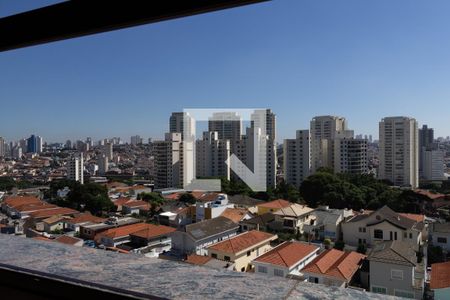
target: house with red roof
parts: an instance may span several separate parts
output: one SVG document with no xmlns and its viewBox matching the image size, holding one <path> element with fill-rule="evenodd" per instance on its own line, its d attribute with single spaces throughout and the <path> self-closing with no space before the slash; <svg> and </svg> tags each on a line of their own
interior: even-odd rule
<svg viewBox="0 0 450 300">
<path fill-rule="evenodd" d="M 331 286 L 346 287 L 352 280 L 357 271 L 359 270 L 366 256 L 354 251 L 342 251 L 335 249 L 330 249 L 323 252 L 307 265 L 305 267 L 302 271 L 303 275 L 307 281 L 314 283 L 318 283 Z"/>
<path fill-rule="evenodd" d="M 132 200 L 122 204 L 122 214 L 127 215 L 135 214 L 139 214 L 142 211 L 146 211 L 150 210 L 150 205 L 148 202 L 141 200 Z"/>
<path fill-rule="evenodd" d="M 252 268 L 251 261 L 257 257 L 267 252 L 272 249 L 271 242 L 277 239 L 279 236 L 260 231 L 253 230 L 238 235 L 231 238 L 212 245 L 207 248 L 209 257 L 217 259 L 227 261 L 234 263 L 234 270 L 242 272 L 250 271 Z"/>
<path fill-rule="evenodd" d="M 290 275 L 298 276 L 301 275 L 300 271 L 310 262 L 317 257 L 320 248 L 314 245 L 293 241 L 286 241 L 264 254 L 254 259 L 252 263 L 255 267 L 255 273 L 271 276 L 286 277 Z"/>
<path fill-rule="evenodd" d="M 446 262 L 442 263 L 436 263 L 431 265 L 431 270 L 430 289 L 433 291 L 435 300 L 446 300 L 450 299 L 450 262 Z"/>
<path fill-rule="evenodd" d="M 281 208 L 285 208 L 289 207 L 292 203 L 286 200 L 282 199 L 277 199 L 269 202 L 265 202 L 257 205 L 257 214 L 260 215 L 270 212 L 275 212 L 281 209 Z"/>
</svg>

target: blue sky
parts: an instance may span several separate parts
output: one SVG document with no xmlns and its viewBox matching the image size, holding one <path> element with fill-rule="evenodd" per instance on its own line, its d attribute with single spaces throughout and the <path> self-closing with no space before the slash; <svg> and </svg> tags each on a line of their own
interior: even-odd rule
<svg viewBox="0 0 450 300">
<path fill-rule="evenodd" d="M 437 135 L 450 136 L 450 38 L 449 1 L 389 0 L 366 1 L 356 0 L 279 0 L 254 5 L 69 40 L 0 53 L 0 135 L 12 140 L 36 133 L 51 141 L 91 137 L 98 139 L 105 137 L 120 136 L 127 140 L 133 134 L 160 139 L 167 130 L 170 113 L 185 108 L 238 108 L 269 107 L 277 114 L 278 139 L 295 137 L 295 130 L 308 128 L 310 119 L 315 115 L 332 114 L 346 117 L 350 128 L 358 133 L 378 135 L 378 122 L 384 116 L 407 115 L 434 128 Z M 0 17 L 52 1 L 26 1 L 0 0 Z"/>
</svg>

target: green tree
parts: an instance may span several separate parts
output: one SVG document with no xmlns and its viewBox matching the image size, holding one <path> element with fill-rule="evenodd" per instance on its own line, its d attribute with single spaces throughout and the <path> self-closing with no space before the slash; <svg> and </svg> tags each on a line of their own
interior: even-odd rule
<svg viewBox="0 0 450 300">
<path fill-rule="evenodd" d="M 196 200 L 194 196 L 190 193 L 183 193 L 179 198 L 178 200 L 185 203 L 190 204 L 195 204 L 196 202 Z"/>
<path fill-rule="evenodd" d="M 341 240 L 337 240 L 334 244 L 334 248 L 338 250 L 342 250 L 340 251 L 344 250 L 345 246 L 345 245 L 344 241 Z"/>
</svg>

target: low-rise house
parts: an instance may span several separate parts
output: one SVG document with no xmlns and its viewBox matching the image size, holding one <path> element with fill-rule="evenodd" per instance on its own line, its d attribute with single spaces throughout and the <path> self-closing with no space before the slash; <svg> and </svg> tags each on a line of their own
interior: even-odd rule
<svg viewBox="0 0 450 300">
<path fill-rule="evenodd" d="M 238 235 L 208 247 L 208 255 L 213 258 L 234 263 L 234 270 L 242 272 L 250 271 L 252 268 L 251 261 L 257 257 L 267 252 L 272 249 L 271 242 L 277 239 L 279 236 L 259 231 L 253 230 Z"/>
<path fill-rule="evenodd" d="M 35 224 L 38 222 L 44 221 L 43 220 L 53 216 L 64 216 L 73 217 L 77 216 L 80 212 L 76 210 L 70 208 L 62 207 L 57 207 L 55 208 L 35 211 L 30 213 L 29 215 Z"/>
<path fill-rule="evenodd" d="M 257 205 L 264 203 L 264 201 L 262 200 L 256 199 L 246 195 L 239 194 L 235 195 L 228 195 L 229 203 L 233 204 L 235 208 L 242 208 L 246 209 L 252 213 L 257 213 Z"/>
<path fill-rule="evenodd" d="M 446 262 L 442 263 L 436 263 L 431 265 L 431 270 L 430 289 L 433 291 L 435 300 L 446 300 L 450 299 L 450 262 Z"/>
<path fill-rule="evenodd" d="M 371 292 L 408 298 L 423 299 L 424 289 L 425 268 L 423 261 L 419 261 L 416 253 L 409 243 L 397 240 L 376 243 L 368 255 L 367 259 L 369 262 L 369 288 Z"/>
<path fill-rule="evenodd" d="M 141 220 L 135 218 L 128 217 L 120 219 L 116 218 L 111 218 L 106 221 L 102 223 L 92 223 L 90 222 L 86 224 L 81 225 L 79 230 L 81 238 L 85 239 L 92 240 L 100 233 L 112 228 L 115 228 L 132 224 L 141 223 Z"/>
<path fill-rule="evenodd" d="M 346 287 L 351 283 L 357 272 L 360 268 L 366 256 L 354 251 L 342 251 L 335 249 L 330 249 L 323 252 L 312 261 L 302 270 L 305 280 L 314 283 L 324 284 L 329 286 Z"/>
<path fill-rule="evenodd" d="M 247 209 L 237 208 L 226 208 L 222 214 L 221 215 L 231 220 L 236 223 L 238 223 L 244 220 L 245 220 L 249 219 L 253 217 L 248 211 Z"/>
<path fill-rule="evenodd" d="M 53 241 L 64 244 L 74 246 L 80 247 L 83 246 L 83 240 L 75 237 L 65 235 L 61 235 L 53 240 Z"/>
<path fill-rule="evenodd" d="M 320 248 L 314 245 L 293 241 L 286 241 L 264 254 L 254 259 L 252 263 L 255 267 L 255 273 L 262 274 L 269 276 L 287 277 L 290 276 L 300 276 L 303 268 L 316 257 L 320 249 Z"/>
<path fill-rule="evenodd" d="M 424 222 L 419 222 L 415 219 L 410 218 L 395 212 L 385 205 L 383 207 L 374 212 L 357 214 L 341 224 L 343 236 L 343 241 L 348 245 L 356 247 L 360 244 L 373 245 L 375 242 L 391 240 L 395 240 L 404 241 L 417 248 L 418 245 L 422 244 L 422 233 L 425 226 Z"/>
<path fill-rule="evenodd" d="M 127 197 L 120 197 L 113 201 L 113 202 L 116 207 L 116 211 L 118 212 L 122 212 L 122 206 L 128 202 L 133 201 L 131 198 Z"/>
<path fill-rule="evenodd" d="M 198 265 L 215 269 L 222 270 L 226 269 L 231 271 L 235 267 L 233 266 L 235 265 L 230 262 L 225 261 L 212 258 L 208 256 L 203 256 L 195 254 L 190 254 L 182 261 L 193 265 Z"/>
<path fill-rule="evenodd" d="M 107 220 L 104 218 L 99 217 L 95 216 L 88 212 L 84 212 L 86 213 L 82 213 L 77 216 L 73 218 L 67 218 L 64 220 L 65 224 L 65 228 L 68 230 L 78 232 L 80 231 L 80 226 L 90 224 L 95 224 L 102 223 Z"/>
<path fill-rule="evenodd" d="M 304 231 L 312 235 L 316 239 L 329 239 L 333 241 L 339 240 L 341 236 L 341 223 L 347 218 L 353 216 L 353 211 L 346 209 L 331 209 L 327 206 L 323 206 L 318 208 L 311 212 L 311 216 L 309 222 L 304 223 L 303 228 Z"/>
<path fill-rule="evenodd" d="M 235 206 L 229 203 L 227 194 L 215 193 L 205 193 L 198 197 L 195 206 L 195 219 L 193 215 L 193 219 L 197 222 L 201 221 L 215 218 L 219 216 L 228 208 L 232 208 Z"/>
<path fill-rule="evenodd" d="M 138 214 L 142 211 L 149 211 L 150 209 L 150 205 L 148 202 L 140 200 L 132 200 L 122 204 L 122 213 L 125 215 Z"/>
<path fill-rule="evenodd" d="M 134 249 L 133 252 L 144 254 L 149 257 L 157 257 L 161 253 L 165 251 L 169 251 L 171 247 L 171 235 L 175 230 L 174 228 L 162 225 L 146 224 L 147 225 L 144 229 L 134 232 L 130 234 L 130 243 Z"/>
<path fill-rule="evenodd" d="M 64 228 L 66 217 L 58 215 L 57 215 L 50 217 L 42 221 L 43 227 L 43 231 L 50 233 L 56 231 L 60 231 L 64 230 Z M 42 229 L 37 226 L 36 227 L 37 230 Z"/>
<path fill-rule="evenodd" d="M 28 217 L 30 213 L 35 211 L 49 209 L 57 207 L 56 205 L 52 205 L 45 202 L 36 197 L 32 196 L 10 196 L 5 198 L 1 205 L 2 211 L 12 218 L 24 218 Z"/>
<path fill-rule="evenodd" d="M 187 225 L 183 228 L 179 229 L 172 234 L 172 250 L 180 254 L 191 254 L 195 253 L 199 255 L 207 255 L 206 247 L 236 235 L 238 231 L 239 227 L 236 223 L 225 217 L 220 216 L 218 217 L 200 222 Z"/>
<path fill-rule="evenodd" d="M 282 199 L 278 199 L 269 202 L 265 202 L 257 205 L 257 214 L 261 215 L 270 212 L 275 212 L 282 208 L 284 208 L 289 207 L 292 203 L 286 200 Z"/>
<path fill-rule="evenodd" d="M 444 250 L 448 252 L 450 252 L 450 223 L 433 223 L 431 226 L 430 238 L 430 242 L 435 246 L 439 246 Z"/>
<path fill-rule="evenodd" d="M 256 230 L 267 231 L 271 223 L 275 221 L 275 216 L 271 213 L 265 213 L 261 215 L 257 215 L 249 219 L 245 219 L 240 222 L 239 223 L 240 227 L 242 231 Z"/>
<path fill-rule="evenodd" d="M 137 223 L 135 224 L 127 225 L 115 228 L 111 228 L 107 230 L 96 235 L 94 239 L 97 244 L 103 245 L 107 247 L 115 247 L 122 244 L 128 243 L 131 241 L 130 234 L 146 229 L 150 224 L 142 223 Z"/>
<path fill-rule="evenodd" d="M 304 224 L 310 224 L 312 219 L 312 214 L 313 209 L 305 205 L 301 205 L 296 203 L 293 203 L 286 207 L 281 208 L 273 213 L 275 217 L 275 222 L 270 225 L 275 229 L 290 230 L 294 232 L 298 232 L 303 233 L 303 228 Z"/>
</svg>

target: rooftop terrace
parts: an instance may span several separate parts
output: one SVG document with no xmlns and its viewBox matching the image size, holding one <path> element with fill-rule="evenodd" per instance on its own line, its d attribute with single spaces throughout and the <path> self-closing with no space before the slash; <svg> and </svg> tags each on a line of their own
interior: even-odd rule
<svg viewBox="0 0 450 300">
<path fill-rule="evenodd" d="M 33 276 L 35 284 L 27 285 L 22 281 L 15 288 L 34 294 L 41 284 L 40 293 L 47 297 L 50 292 L 56 293 L 52 298 L 71 296 L 68 288 L 58 288 L 59 285 L 71 285 L 72 290 L 105 291 L 112 294 L 111 300 L 120 295 L 138 299 L 168 298 L 173 299 L 207 299 L 211 298 L 232 299 L 392 299 L 395 298 L 348 289 L 329 287 L 281 278 L 276 280 L 255 274 L 241 273 L 145 257 L 132 254 L 121 254 L 97 249 L 77 247 L 0 234 L 0 272 L 12 272 L 18 274 L 27 274 Z M 0 292 L 11 290 L 11 279 L 0 283 Z M 45 283 L 41 278 L 49 278 L 55 281 L 44 288 Z"/>
</svg>

